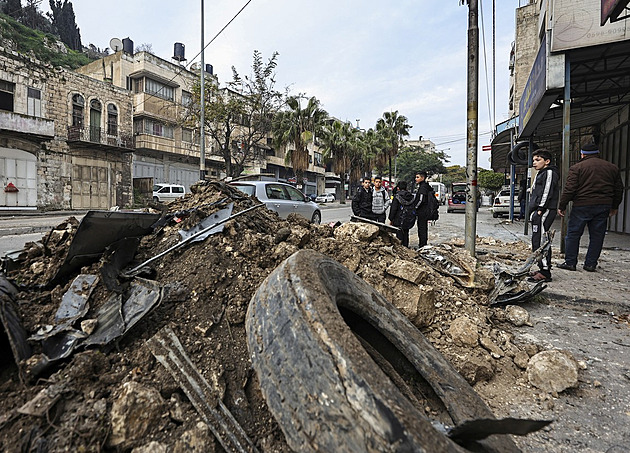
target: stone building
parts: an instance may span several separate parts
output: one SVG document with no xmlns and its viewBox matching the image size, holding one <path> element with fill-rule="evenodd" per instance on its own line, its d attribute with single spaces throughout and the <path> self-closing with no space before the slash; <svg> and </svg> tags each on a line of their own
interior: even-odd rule
<svg viewBox="0 0 630 453">
<path fill-rule="evenodd" d="M 0 48 L 0 183 L 3 189 L 0 193 L 0 209 L 107 209 L 113 206 L 128 207 L 133 201 L 131 172 L 132 130 L 132 99 L 126 90 L 62 68 L 57 68 L 10 50 Z"/>
</svg>

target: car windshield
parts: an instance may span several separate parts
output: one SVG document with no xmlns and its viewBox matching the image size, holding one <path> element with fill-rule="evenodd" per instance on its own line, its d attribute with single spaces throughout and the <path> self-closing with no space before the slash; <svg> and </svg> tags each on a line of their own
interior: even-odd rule
<svg viewBox="0 0 630 453">
<path fill-rule="evenodd" d="M 251 185 L 243 184 L 234 184 L 234 188 L 235 187 L 239 190 L 251 196 L 255 195 L 255 186 Z"/>
</svg>

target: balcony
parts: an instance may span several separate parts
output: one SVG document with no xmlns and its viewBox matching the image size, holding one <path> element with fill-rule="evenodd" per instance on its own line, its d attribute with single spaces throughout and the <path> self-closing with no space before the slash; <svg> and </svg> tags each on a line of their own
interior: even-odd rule
<svg viewBox="0 0 630 453">
<path fill-rule="evenodd" d="M 112 135 L 107 133 L 105 129 L 97 127 L 88 127 L 68 126 L 68 143 L 83 143 L 101 146 L 112 147 L 127 149 L 135 149 L 134 145 L 133 136 L 130 134 L 122 134 Z"/>
<path fill-rule="evenodd" d="M 22 134 L 27 134 L 36 138 L 49 139 L 54 137 L 54 121 L 42 118 L 6 111 L 0 111 L 0 130 L 5 130 Z"/>
</svg>

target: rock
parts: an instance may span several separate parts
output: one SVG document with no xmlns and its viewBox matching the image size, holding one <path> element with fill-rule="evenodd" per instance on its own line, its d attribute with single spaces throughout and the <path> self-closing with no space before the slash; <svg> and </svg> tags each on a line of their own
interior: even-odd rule
<svg viewBox="0 0 630 453">
<path fill-rule="evenodd" d="M 457 367 L 460 374 L 472 385 L 481 381 L 489 381 L 495 374 L 490 356 L 485 352 L 481 355 L 470 355 Z"/>
<path fill-rule="evenodd" d="M 410 282 L 416 284 L 423 282 L 427 282 L 428 278 L 428 272 L 416 263 L 409 261 L 397 259 L 387 268 L 386 272 L 391 275 Z"/>
<path fill-rule="evenodd" d="M 514 356 L 513 361 L 515 365 L 522 369 L 526 369 L 528 365 L 529 359 L 529 355 L 524 351 L 518 351 Z"/>
<path fill-rule="evenodd" d="M 291 229 L 287 227 L 281 227 L 276 233 L 274 237 L 274 242 L 277 244 L 286 241 L 291 234 Z"/>
<path fill-rule="evenodd" d="M 563 391 L 568 388 L 576 387 L 578 383 L 578 368 L 576 362 L 568 352 L 557 350 L 549 350 L 540 352 L 532 357 L 529 361 L 527 368 L 528 379 L 531 384 L 548 393 L 558 393 Z"/>
<path fill-rule="evenodd" d="M 518 327 L 524 325 L 533 326 L 530 322 L 530 317 L 529 312 L 523 308 L 518 306 L 512 305 L 507 305 L 505 309 L 506 318 L 509 322 Z"/>
<path fill-rule="evenodd" d="M 194 428 L 183 433 L 181 437 L 176 443 L 173 450 L 173 453 L 213 453 L 215 450 L 213 441 L 210 435 L 208 426 L 202 422 L 198 422 Z"/>
<path fill-rule="evenodd" d="M 308 228 L 305 228 L 301 226 L 296 226 L 291 230 L 291 234 L 288 240 L 290 243 L 295 245 L 299 248 L 303 248 L 310 242 L 311 238 L 311 234 Z"/>
<path fill-rule="evenodd" d="M 96 328 L 98 324 L 98 320 L 96 319 L 87 319 L 82 321 L 81 320 L 80 326 L 82 331 L 87 334 L 90 335 L 93 333 Z"/>
<path fill-rule="evenodd" d="M 469 317 L 462 316 L 454 320 L 448 330 L 449 334 L 456 345 L 473 347 L 477 345 L 479 336 L 477 330 L 477 326 Z"/>
<path fill-rule="evenodd" d="M 435 312 L 435 292 L 434 288 L 430 286 L 413 284 L 405 280 L 395 279 L 392 285 L 390 278 L 387 278 L 382 286 L 378 288 L 387 299 L 393 302 L 396 307 L 417 327 L 424 327 L 428 326 L 432 323 Z"/>
<path fill-rule="evenodd" d="M 370 242 L 378 236 L 380 231 L 378 226 L 365 223 L 355 222 L 346 222 L 334 230 L 334 236 L 337 240 L 344 241 L 348 240 L 351 241 Z"/>
<path fill-rule="evenodd" d="M 482 336 L 480 339 L 480 343 L 482 347 L 491 353 L 494 358 L 499 358 L 504 356 L 505 354 L 502 349 L 498 346 L 488 337 Z"/>
<path fill-rule="evenodd" d="M 168 450 L 166 445 L 163 444 L 156 441 L 153 441 L 143 446 L 134 448 L 130 453 L 167 453 Z"/>
<path fill-rule="evenodd" d="M 165 403 L 159 392 L 154 388 L 148 387 L 132 381 L 124 383 L 120 394 L 114 402 L 110 413 L 111 421 L 111 433 L 107 443 L 112 447 L 128 445 L 134 441 L 140 440 L 150 429 L 154 429 L 159 423 L 162 415 L 165 411 Z"/>
</svg>

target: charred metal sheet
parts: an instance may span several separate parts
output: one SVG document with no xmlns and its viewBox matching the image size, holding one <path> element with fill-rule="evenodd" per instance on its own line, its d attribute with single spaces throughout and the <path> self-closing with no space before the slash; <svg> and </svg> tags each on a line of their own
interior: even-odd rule
<svg viewBox="0 0 630 453">
<path fill-rule="evenodd" d="M 121 336 L 124 331 L 124 322 L 122 312 L 122 295 L 118 294 L 112 294 L 105 304 L 101 307 L 96 316 L 98 323 L 96 330 L 82 343 L 86 346 L 91 345 L 104 345 Z"/>
<path fill-rule="evenodd" d="M 172 251 L 182 247 L 190 242 L 194 241 L 196 237 L 200 236 L 219 225 L 255 209 L 265 206 L 263 203 L 253 206 L 230 216 L 223 220 L 207 227 L 181 241 L 163 252 L 151 258 L 120 275 L 126 278 L 130 278 L 143 271 L 144 268 L 153 262 L 171 252 Z"/>
<path fill-rule="evenodd" d="M 104 253 L 99 271 L 103 280 L 105 287 L 109 290 L 118 293 L 123 293 L 123 288 L 117 278 L 121 272 L 133 259 L 140 243 L 140 238 L 125 238 L 110 245 Z"/>
<path fill-rule="evenodd" d="M 48 359 L 49 362 L 53 362 L 67 357 L 71 355 L 75 348 L 81 341 L 88 336 L 84 332 L 73 329 L 56 334 L 46 339 L 42 342 L 43 352 Z"/>
<path fill-rule="evenodd" d="M 195 236 L 192 242 L 197 242 L 205 240 L 209 236 L 223 231 L 224 227 L 224 221 L 229 218 L 232 214 L 234 203 L 230 203 L 227 208 L 218 211 L 206 217 L 199 223 L 187 231 L 181 230 L 179 231 L 180 237 L 184 240 L 191 236 Z M 199 234 L 202 230 L 206 232 L 202 234 Z"/>
<path fill-rule="evenodd" d="M 188 357 L 181 343 L 175 334 L 170 328 L 166 327 L 147 341 L 147 346 L 158 361 L 168 370 L 225 450 L 231 452 L 253 453 L 258 451 L 255 446 L 210 385 Z"/>
<path fill-rule="evenodd" d="M 468 420 L 448 431 L 448 436 L 457 442 L 482 440 L 491 435 L 498 434 L 510 434 L 523 436 L 539 430 L 552 423 L 552 420 L 534 420 L 526 419 L 507 418 L 503 419 L 482 419 Z"/>
<path fill-rule="evenodd" d="M 436 270 L 443 275 L 451 277 L 459 284 L 468 288 L 475 287 L 475 271 L 465 262 L 457 261 L 454 257 L 446 255 L 446 250 L 439 250 L 435 247 L 431 246 L 426 246 L 421 249 L 420 256 L 432 266 Z"/>
<path fill-rule="evenodd" d="M 75 278 L 70 287 L 62 297 L 62 300 L 55 316 L 56 323 L 62 323 L 75 320 L 85 315 L 89 308 L 87 304 L 89 298 L 98 282 L 98 277 L 90 274 L 80 274 Z"/>
<path fill-rule="evenodd" d="M 395 234 L 401 229 L 392 225 L 386 225 L 386 224 L 369 219 L 357 216 L 351 215 L 350 220 L 354 222 L 359 222 L 366 223 L 377 226 L 382 231 L 383 231 Z"/>
<path fill-rule="evenodd" d="M 128 237 L 139 237 L 152 232 L 151 227 L 159 218 L 160 214 L 131 212 L 109 211 L 88 211 L 81 221 L 69 247 L 66 257 L 58 271 L 49 284 L 53 285 L 75 270 L 100 258 L 106 247 L 119 240 Z"/>
<path fill-rule="evenodd" d="M 0 319 L 9 340 L 10 346 L 16 363 L 19 367 L 21 362 L 31 357 L 32 351 L 30 346 L 27 341 L 27 334 L 22 325 L 15 306 L 15 299 L 17 295 L 17 290 L 8 280 L 4 274 L 0 273 Z"/>
</svg>

